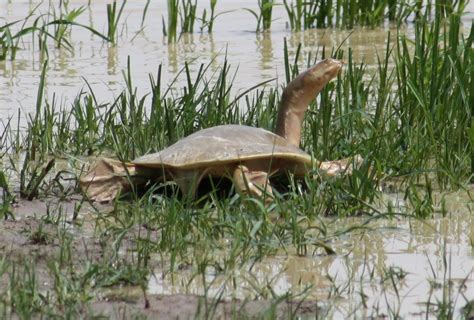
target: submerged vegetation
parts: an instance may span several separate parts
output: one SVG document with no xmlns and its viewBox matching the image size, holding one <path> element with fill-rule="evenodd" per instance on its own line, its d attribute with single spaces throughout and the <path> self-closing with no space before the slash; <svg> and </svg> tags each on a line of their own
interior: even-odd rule
<svg viewBox="0 0 474 320">
<path fill-rule="evenodd" d="M 321 180 L 309 175 L 303 182 L 292 181 L 279 192 L 270 206 L 221 187 L 220 180 L 195 200 L 177 197 L 177 189 L 171 184 L 153 185 L 146 191 L 136 190 L 106 207 L 78 198 L 77 177 L 86 170 L 91 157 L 112 156 L 125 161 L 159 150 L 200 129 L 222 124 L 235 123 L 274 129 L 281 90 L 272 80 L 260 82 L 236 97 L 231 94 L 234 76 L 227 60 L 218 68 L 203 63 L 193 75 L 187 62 L 168 86 L 164 83 L 161 64 L 149 78 L 149 94 L 139 95 L 133 84 L 130 56 L 124 75 L 125 89 L 109 102 L 99 101 L 93 87 L 88 82 L 70 105 L 63 105 L 56 98 L 46 99 L 45 90 L 49 67 L 47 56 L 43 59 L 35 115 L 29 115 L 26 129 L 11 125 L 18 119 L 9 119 L 0 133 L 0 216 L 6 225 L 16 219 L 12 207 L 22 199 L 39 199 L 47 203 L 40 217 L 31 220 L 9 252 L 0 254 L 0 314 L 4 316 L 89 317 L 101 314 L 91 307 L 101 301 L 140 301 L 146 310 L 151 307 L 147 291 L 150 281 L 181 279 L 185 293 L 193 294 L 196 282 L 203 288 L 196 313 L 203 318 L 211 318 L 219 312 L 221 298 L 232 298 L 231 317 L 250 316 L 234 297 L 243 287 L 250 299 L 271 301 L 257 316 L 275 319 L 280 304 L 294 305 L 285 310 L 287 318 L 298 317 L 297 309 L 313 288 L 300 283 L 297 292 L 278 293 L 274 289 L 276 275 L 257 276 L 256 264 L 275 255 L 322 257 L 343 253 L 343 259 L 350 259 L 350 253 L 334 245 L 335 239 L 353 234 L 363 238 L 372 221 L 397 217 L 429 218 L 438 213 L 446 215 L 443 201 L 436 198 L 434 191 L 464 188 L 472 181 L 474 170 L 474 63 L 473 59 L 474 23 L 466 37 L 460 30 L 464 1 L 442 4 L 429 2 L 424 8 L 406 2 L 382 1 L 358 8 L 353 1 L 284 1 L 292 30 L 331 26 L 350 28 L 356 24 L 376 26 L 386 21 L 404 22 L 412 13 L 416 16 L 413 38 L 402 33 L 387 35 L 385 51 L 379 54 L 376 70 L 368 70 L 366 64 L 354 61 L 353 50 L 323 50 L 316 55 L 301 56 L 299 47 L 292 57 L 285 43 L 286 82 L 315 61 L 329 56 L 346 60 L 344 72 L 324 89 L 304 121 L 302 147 L 318 159 L 329 160 L 361 154 L 367 161 L 352 176 L 344 179 Z M 31 17 L 0 27 L 1 59 L 14 59 L 24 34 L 36 33 L 43 39 L 53 38 L 57 47 L 69 47 L 68 33 L 83 9 L 69 11 L 66 6 L 52 21 L 37 18 L 31 27 L 25 27 Z M 355 282 L 384 283 L 397 295 L 407 274 L 404 270 L 392 267 L 364 271 L 369 258 L 365 252 L 363 275 L 343 282 L 327 274 L 328 299 L 347 296 L 355 291 Z M 464 283 L 453 287 L 446 243 L 442 249 L 442 274 L 433 273 L 432 291 L 442 287 L 443 300 L 428 297 L 426 313 L 441 318 L 453 318 L 455 300 L 463 298 Z M 168 0 L 168 24 L 163 20 L 163 29 L 170 42 L 178 41 L 178 17 L 184 32 L 192 32 L 197 15 L 196 2 Z M 115 2 L 107 7 L 108 26 L 107 37 L 88 27 L 111 44 L 117 44 L 124 0 L 118 8 Z M 396 191 L 403 193 L 406 204 L 404 211 L 381 198 L 380 187 L 396 178 Z M 270 29 L 273 1 L 259 1 L 261 14 L 254 12 L 260 29 Z M 139 288 L 139 293 L 122 299 L 106 290 L 127 286 Z M 340 225 L 326 217 L 350 217 L 363 216 L 357 225 Z M 202 14 L 201 22 L 212 32 L 216 4 L 213 0 L 210 15 Z M 332 312 L 329 307 L 311 309 L 311 316 L 322 317 Z M 87 240 L 73 236 L 82 227 L 92 229 Z M 74 207 L 67 209 L 50 198 L 73 201 Z M 86 206 L 94 215 L 92 223 L 81 214 Z M 389 306 L 390 317 L 399 318 L 400 308 Z M 56 162 L 66 159 L 67 169 L 55 170 Z M 367 308 L 365 292 L 360 291 L 360 307 Z M 348 274 L 358 274 L 357 265 L 347 264 Z M 387 315 L 375 308 L 366 313 L 371 316 Z M 15 34 L 10 27 L 17 23 L 23 24 L 22 30 Z M 22 247 L 36 250 L 33 256 L 22 251 Z M 40 279 L 36 268 L 41 268 L 47 279 Z M 177 88 L 178 77 L 184 77 L 184 86 Z M 46 246 L 52 243 L 56 246 L 50 253 Z M 48 25 L 56 28 L 54 34 L 49 32 Z"/>
</svg>

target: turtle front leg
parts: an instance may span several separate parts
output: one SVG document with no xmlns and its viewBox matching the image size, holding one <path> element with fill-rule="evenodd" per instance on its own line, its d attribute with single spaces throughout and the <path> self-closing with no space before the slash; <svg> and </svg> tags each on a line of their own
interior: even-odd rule
<svg viewBox="0 0 474 320">
<path fill-rule="evenodd" d="M 345 158 L 333 161 L 325 161 L 319 163 L 319 169 L 326 175 L 330 177 L 345 175 L 349 175 L 352 174 L 354 167 L 359 167 L 363 163 L 363 159 L 361 155 L 356 155 L 353 157 Z"/>
<path fill-rule="evenodd" d="M 181 169 L 179 170 L 170 170 L 169 172 L 173 180 L 178 186 L 181 192 L 183 197 L 187 197 L 190 199 L 194 199 L 199 185 L 203 177 L 207 174 L 208 170 L 187 170 Z"/>
<path fill-rule="evenodd" d="M 272 188 L 269 181 L 269 176 L 267 172 L 263 171 L 254 171 L 243 165 L 239 165 L 234 169 L 233 176 L 233 181 L 237 191 L 242 194 L 251 195 L 257 198 L 265 199 L 264 200 L 266 204 L 270 203 L 273 199 L 273 195 Z"/>
</svg>

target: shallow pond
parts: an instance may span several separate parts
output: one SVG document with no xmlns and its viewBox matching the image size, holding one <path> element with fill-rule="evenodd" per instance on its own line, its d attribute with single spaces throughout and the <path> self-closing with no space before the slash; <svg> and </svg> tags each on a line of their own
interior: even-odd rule
<svg viewBox="0 0 474 320">
<path fill-rule="evenodd" d="M 288 253 L 268 258 L 254 265 L 250 274 L 248 266 L 235 271 L 234 277 L 240 285 L 236 289 L 209 271 L 208 281 L 214 281 L 213 285 L 205 288 L 211 293 L 222 294 L 226 298 L 251 298 L 252 286 L 249 279 L 268 284 L 276 294 L 301 292 L 307 287 L 307 298 L 319 300 L 332 318 L 363 317 L 390 315 L 392 311 L 408 318 L 426 318 L 426 309 L 437 308 L 439 302 L 444 300 L 454 301 L 456 318 L 467 301 L 474 299 L 474 217 L 472 213 L 472 200 L 465 191 L 447 195 L 445 199 L 447 216 L 422 221 L 397 217 L 369 222 L 366 229 L 340 236 L 331 243 L 336 255 L 308 255 L 303 257 Z M 217 3 L 218 12 L 228 11 L 217 18 L 212 35 L 205 32 L 186 35 L 176 44 L 167 44 L 162 35 L 162 16 L 166 14 L 166 1 L 152 1 L 146 15 L 145 28 L 141 30 L 144 1 L 127 1 L 117 47 L 111 47 L 84 29 L 74 28 L 72 32 L 73 52 L 51 49 L 45 89 L 49 97 L 56 95 L 66 107 L 86 85 L 86 80 L 92 87 L 99 101 L 109 101 L 124 88 L 123 74 L 130 56 L 133 84 L 140 94 L 146 94 L 149 87 L 149 73 L 156 73 L 159 63 L 163 65 L 165 83 L 169 83 L 185 63 L 191 61 L 191 72 L 196 72 L 200 64 L 212 62 L 211 66 L 217 69 L 226 57 L 236 74 L 233 90 L 237 93 L 265 80 L 284 81 L 283 39 L 287 38 L 290 52 L 293 57 L 300 42 L 304 55 L 341 45 L 353 49 L 355 61 L 363 61 L 371 68 L 375 68 L 378 53 L 383 54 L 388 32 L 395 34 L 397 30 L 388 26 L 382 29 L 357 28 L 349 31 L 315 30 L 293 33 L 289 31 L 283 6 L 275 7 L 272 32 L 255 33 L 256 20 L 245 8 L 256 9 L 256 0 L 224 0 Z M 0 61 L 0 133 L 6 120 L 17 115 L 21 109 L 20 126 L 25 125 L 25 115 L 35 110 L 36 94 L 42 65 L 36 43 L 27 36 L 15 61 Z M 159 268 L 149 284 L 149 293 L 168 294 L 186 293 L 203 294 L 205 286 L 197 280 L 186 286 L 190 276 L 187 272 L 161 277 Z M 33 6 L 32 1 L 14 1 L 0 0 L 0 24 L 24 18 Z M 102 32 L 106 30 L 106 1 L 93 1 L 77 21 L 89 25 Z M 361 224 L 365 218 L 337 219 L 337 228 Z M 405 207 L 402 194 L 387 194 L 386 198 L 393 201 L 402 213 Z M 468 28 L 473 15 L 469 13 L 462 17 Z M 87 1 L 70 1 L 71 8 L 83 4 Z M 410 37 L 413 31 L 409 25 L 402 30 Z M 38 10 L 42 13 L 49 8 L 44 3 Z M 468 12 L 474 11 L 474 2 L 468 4 Z M 335 223 L 328 221 L 329 225 L 336 229 Z M 427 308 L 427 301 L 434 305 Z"/>
</svg>

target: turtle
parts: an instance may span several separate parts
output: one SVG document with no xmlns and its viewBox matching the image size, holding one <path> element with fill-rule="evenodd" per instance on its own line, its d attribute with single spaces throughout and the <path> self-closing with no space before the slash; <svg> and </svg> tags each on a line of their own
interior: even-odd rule
<svg viewBox="0 0 474 320">
<path fill-rule="evenodd" d="M 344 62 L 334 59 L 325 59 L 300 74 L 287 85 L 282 94 L 279 107 L 275 132 L 249 126 L 232 124 L 215 126 L 198 131 L 180 140 L 159 152 L 142 156 L 128 163 L 106 158 L 99 160 L 88 173 L 80 178 L 80 185 L 89 199 L 101 202 L 111 201 L 120 193 L 131 188 L 132 184 L 144 183 L 151 178 L 164 181 L 175 181 L 182 194 L 194 196 L 201 180 L 205 177 L 225 177 L 230 179 L 238 192 L 260 198 L 264 198 L 265 202 L 271 202 L 273 198 L 273 190 L 269 180 L 271 176 L 283 173 L 301 177 L 307 174 L 315 166 L 326 175 L 333 176 L 352 172 L 354 165 L 361 162 L 362 158 L 358 155 L 348 158 L 332 161 L 318 162 L 310 155 L 299 148 L 302 123 L 309 104 L 330 80 L 336 77 L 342 68 Z"/>
</svg>

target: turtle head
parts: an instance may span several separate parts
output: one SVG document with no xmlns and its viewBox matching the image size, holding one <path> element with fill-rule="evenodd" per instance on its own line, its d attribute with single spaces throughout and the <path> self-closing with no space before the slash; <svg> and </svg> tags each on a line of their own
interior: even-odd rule
<svg viewBox="0 0 474 320">
<path fill-rule="evenodd" d="M 323 87 L 332 79 L 336 77 L 341 70 L 343 65 L 343 61 L 334 59 L 325 59 L 312 67 L 305 72 L 301 74 L 302 78 L 303 86 L 307 88 L 314 88 L 319 90 Z"/>
<path fill-rule="evenodd" d="M 280 104 L 275 133 L 283 137 L 289 142 L 294 145 L 299 146 L 301 135 L 301 128 L 305 113 L 309 104 L 319 93 L 330 80 L 337 76 L 342 68 L 343 64 L 342 60 L 330 59 L 325 59 L 297 76 L 294 80 L 289 83 L 283 92 Z"/>
</svg>

